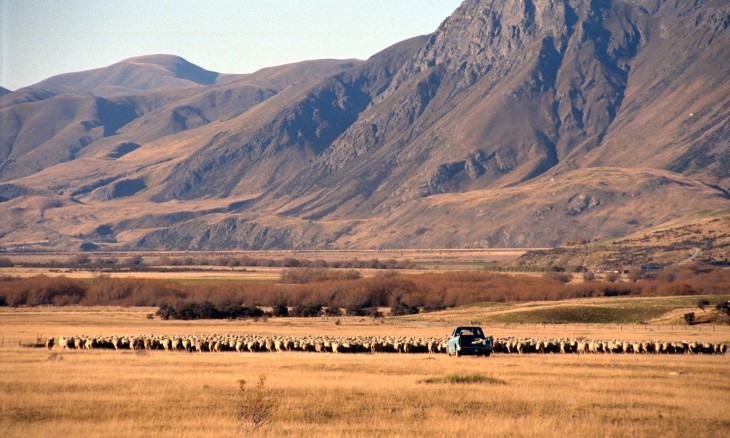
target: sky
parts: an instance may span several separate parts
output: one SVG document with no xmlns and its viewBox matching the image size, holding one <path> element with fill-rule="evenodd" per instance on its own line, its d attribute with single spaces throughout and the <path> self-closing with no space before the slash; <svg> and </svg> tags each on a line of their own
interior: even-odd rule
<svg viewBox="0 0 730 438">
<path fill-rule="evenodd" d="M 0 0 L 0 86 L 13 90 L 36 83 L 54 75 L 103 67 L 131 57 L 152 54 L 171 54 L 180 56 L 206 69 L 222 73 L 250 73 L 261 68 L 312 59 L 333 58 L 353 58 L 364 59 L 395 43 L 411 37 L 432 32 L 458 7 L 462 0 L 216 0 L 209 1 L 173 0 Z"/>
</svg>

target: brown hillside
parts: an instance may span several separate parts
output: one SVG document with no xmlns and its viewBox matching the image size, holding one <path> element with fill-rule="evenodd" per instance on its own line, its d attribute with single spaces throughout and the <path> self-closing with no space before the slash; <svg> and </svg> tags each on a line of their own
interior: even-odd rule
<svg viewBox="0 0 730 438">
<path fill-rule="evenodd" d="M 13 219 L 0 224 L 1 245 L 70 250 L 87 241 L 109 248 L 162 249 L 453 247 L 543 247 L 633 233 L 700 211 L 730 208 L 730 80 L 729 4 L 723 1 L 669 2 L 654 0 L 585 2 L 573 0 L 524 1 L 466 0 L 433 34 L 400 42 L 365 61 L 322 60 L 277 67 L 249 75 L 220 75 L 173 56 L 162 55 L 134 58 L 102 69 L 60 76 L 0 98 L 0 181 L 7 183 L 0 212 Z"/>
</svg>

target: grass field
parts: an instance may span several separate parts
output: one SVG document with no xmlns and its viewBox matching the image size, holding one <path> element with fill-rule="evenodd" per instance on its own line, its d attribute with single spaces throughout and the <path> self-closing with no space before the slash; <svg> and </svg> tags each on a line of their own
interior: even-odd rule
<svg viewBox="0 0 730 438">
<path fill-rule="evenodd" d="M 39 308 L 0 310 L 0 432 L 7 437 L 52 436 L 241 436 L 236 417 L 238 379 L 254 382 L 262 373 L 280 406 L 270 427 L 255 433 L 259 436 L 723 436 L 730 427 L 730 356 L 585 355 L 494 355 L 488 358 L 450 358 L 445 355 L 274 353 L 207 353 L 107 351 L 62 351 L 19 347 L 18 342 L 33 340 L 37 335 L 104 334 L 242 333 L 271 334 L 380 334 L 426 336 L 447 334 L 451 327 L 444 321 L 389 319 L 383 322 L 355 318 L 342 320 L 298 319 L 259 321 L 164 321 L 146 319 L 152 308 Z M 702 330 L 655 325 L 632 330 L 625 326 L 579 324 L 550 326 L 493 324 L 487 330 L 496 336 L 582 336 L 612 339 L 648 338 L 672 340 L 691 339 L 730 343 L 730 327 Z"/>
<path fill-rule="evenodd" d="M 700 324 L 695 329 L 702 330 L 702 324 L 712 322 L 719 315 L 713 310 L 714 304 L 730 300 L 730 294 L 726 295 L 661 297 L 626 297 L 594 298 L 518 303 L 488 303 L 464 306 L 444 311 L 404 317 L 406 319 L 457 323 L 464 320 L 497 323 L 505 323 L 538 324 L 544 322 L 570 324 L 590 323 L 597 324 L 685 325 L 683 314 L 694 311 Z M 713 304 L 702 310 L 696 305 L 702 298 Z M 705 330 L 713 330 L 713 326 L 705 326 Z"/>
</svg>

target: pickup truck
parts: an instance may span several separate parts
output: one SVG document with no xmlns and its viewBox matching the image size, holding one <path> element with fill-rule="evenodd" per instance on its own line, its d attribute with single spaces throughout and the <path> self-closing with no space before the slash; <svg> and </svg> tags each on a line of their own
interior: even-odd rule
<svg viewBox="0 0 730 438">
<path fill-rule="evenodd" d="M 479 355 L 488 356 L 492 353 L 493 347 L 493 340 L 492 336 L 485 336 L 481 328 L 476 326 L 466 326 L 455 328 L 447 344 L 447 352 L 449 356 L 453 355 L 457 356 L 466 355 Z"/>
</svg>

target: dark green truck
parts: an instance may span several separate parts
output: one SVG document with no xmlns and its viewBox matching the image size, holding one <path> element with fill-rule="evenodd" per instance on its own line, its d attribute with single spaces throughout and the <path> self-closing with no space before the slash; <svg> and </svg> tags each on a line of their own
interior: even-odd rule
<svg viewBox="0 0 730 438">
<path fill-rule="evenodd" d="M 447 351 L 449 355 L 461 356 L 462 355 L 478 355 L 489 356 L 493 350 L 493 340 L 492 336 L 485 336 L 481 328 L 477 326 L 462 326 L 454 329 L 450 338 L 447 344 Z"/>
</svg>

